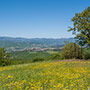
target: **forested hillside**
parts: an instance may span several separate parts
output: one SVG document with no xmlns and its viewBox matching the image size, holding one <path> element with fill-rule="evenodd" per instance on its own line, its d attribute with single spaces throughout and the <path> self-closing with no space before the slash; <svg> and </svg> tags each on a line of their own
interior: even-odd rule
<svg viewBox="0 0 90 90">
<path fill-rule="evenodd" d="M 30 39 L 24 38 L 18 38 L 4 37 L 0 37 L 0 47 L 9 48 L 19 48 L 17 49 L 24 48 L 37 47 L 63 47 L 61 46 L 65 45 L 66 40 L 67 41 L 69 42 L 73 42 L 76 40 L 73 38 L 62 38 L 58 39 L 48 38 L 34 38 Z"/>
</svg>

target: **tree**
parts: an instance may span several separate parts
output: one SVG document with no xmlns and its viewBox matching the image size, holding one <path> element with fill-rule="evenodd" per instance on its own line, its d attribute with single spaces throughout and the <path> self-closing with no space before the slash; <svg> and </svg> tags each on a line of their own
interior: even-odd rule
<svg viewBox="0 0 90 90">
<path fill-rule="evenodd" d="M 4 66 L 10 64 L 9 57 L 10 59 L 10 55 L 4 48 L 0 48 L 0 65 Z"/>
<path fill-rule="evenodd" d="M 74 43 L 70 43 L 64 46 L 63 55 L 65 59 L 82 59 L 83 58 L 82 49 L 80 46 Z"/>
<path fill-rule="evenodd" d="M 80 13 L 76 13 L 74 17 L 72 19 L 73 25 L 74 27 L 73 28 L 69 27 L 70 29 L 67 31 L 72 31 L 72 32 L 76 37 L 74 38 L 78 39 L 79 44 L 83 46 L 85 45 L 89 47 L 90 47 L 90 7 L 88 7 L 88 8 L 84 10 L 84 11 Z"/>
</svg>

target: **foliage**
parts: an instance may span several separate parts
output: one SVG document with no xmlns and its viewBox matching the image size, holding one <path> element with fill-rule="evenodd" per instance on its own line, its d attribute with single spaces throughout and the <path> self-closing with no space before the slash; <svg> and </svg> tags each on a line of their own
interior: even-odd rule
<svg viewBox="0 0 90 90">
<path fill-rule="evenodd" d="M 65 59 L 82 59 L 83 57 L 82 48 L 78 45 L 74 43 L 70 43 L 66 45 L 65 45 L 64 49 L 62 54 L 63 54 Z"/>
<path fill-rule="evenodd" d="M 36 52 L 24 51 L 14 51 L 16 52 L 11 52 L 11 55 L 13 58 L 14 59 L 27 60 L 31 60 L 31 61 L 36 58 L 38 57 L 41 58 L 46 58 L 52 54 L 48 54 L 50 53 L 44 51 L 42 52 Z"/>
<path fill-rule="evenodd" d="M 52 55 L 54 55 L 47 52 L 48 51 L 37 52 L 31 51 L 33 52 L 27 51 L 15 51 L 10 53 L 12 58 L 11 63 L 11 65 L 15 65 L 20 64 L 30 63 L 38 61 L 44 61 L 52 60 Z M 56 52 L 55 50 L 54 52 Z M 36 60 L 37 58 L 38 60 Z M 39 59 L 40 59 L 41 60 L 39 60 Z"/>
<path fill-rule="evenodd" d="M 27 60 L 17 59 L 13 59 L 9 60 L 11 61 L 10 65 L 16 65 L 21 64 L 32 63 L 32 61 L 31 60 Z"/>
<path fill-rule="evenodd" d="M 44 59 L 42 58 L 36 57 L 38 58 L 33 59 L 33 62 L 44 61 Z"/>
<path fill-rule="evenodd" d="M 88 8 L 84 10 L 84 11 L 80 13 L 76 13 L 74 17 L 72 19 L 74 27 L 72 29 L 71 27 L 69 31 L 73 31 L 71 32 L 76 35 L 76 37 L 78 40 L 80 45 L 84 46 L 85 45 L 89 46 L 90 48 L 90 7 L 88 7 Z"/>
<path fill-rule="evenodd" d="M 4 48 L 0 48 L 0 65 L 3 66 L 11 64 L 10 63 L 10 59 L 9 61 L 10 55 L 7 51 L 6 52 Z"/>
<path fill-rule="evenodd" d="M 26 64 L 20 65 L 16 65 L 5 67 L 1 67 L 0 70 L 0 90 L 88 90 L 90 87 L 90 61 L 75 61 L 71 62 L 65 61 L 60 62 L 62 61 L 58 62 L 41 62 Z"/>
<path fill-rule="evenodd" d="M 84 51 L 84 59 L 90 59 L 90 48 L 84 48 L 83 53 Z"/>
<path fill-rule="evenodd" d="M 55 60 L 63 60 L 64 58 L 63 54 L 61 53 L 55 53 L 57 54 L 53 54 L 52 59 Z"/>
</svg>

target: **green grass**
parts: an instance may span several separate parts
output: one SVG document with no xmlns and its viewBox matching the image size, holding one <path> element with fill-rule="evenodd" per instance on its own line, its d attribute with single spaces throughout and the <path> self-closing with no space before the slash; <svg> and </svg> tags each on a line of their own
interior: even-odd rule
<svg viewBox="0 0 90 90">
<path fill-rule="evenodd" d="M 59 52 L 51 50 L 50 50 L 46 51 L 50 54 L 54 54 Z"/>
<path fill-rule="evenodd" d="M 17 65 L 2 67 L 0 69 L 0 90 L 86 90 L 90 88 L 90 61 L 50 61 L 46 62 L 44 61 L 45 62 L 40 62 L 27 64 Z"/>
<path fill-rule="evenodd" d="M 15 59 L 30 60 L 31 60 L 38 57 L 41 58 L 46 58 L 52 54 L 49 53 L 44 51 L 42 52 L 35 52 L 23 51 L 14 51 L 16 52 L 11 52 L 11 56 Z"/>
</svg>

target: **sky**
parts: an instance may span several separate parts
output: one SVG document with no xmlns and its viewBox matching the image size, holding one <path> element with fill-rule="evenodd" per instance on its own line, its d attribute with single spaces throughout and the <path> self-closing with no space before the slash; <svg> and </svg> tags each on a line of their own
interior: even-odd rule
<svg viewBox="0 0 90 90">
<path fill-rule="evenodd" d="M 0 0 L 0 36 L 16 37 L 33 38 L 66 38 L 73 37 L 73 36 L 71 32 L 67 32 L 69 26 L 73 27 L 73 24 L 71 20 L 74 17 L 75 13 L 79 13 L 81 12 L 89 6 L 90 6 L 90 0 Z"/>
</svg>

